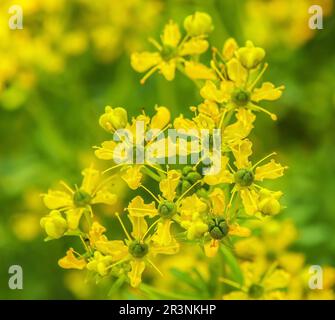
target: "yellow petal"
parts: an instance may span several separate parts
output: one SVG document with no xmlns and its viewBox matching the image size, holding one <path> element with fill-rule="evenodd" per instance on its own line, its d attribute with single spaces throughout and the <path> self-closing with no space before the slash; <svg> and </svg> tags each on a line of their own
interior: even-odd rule
<svg viewBox="0 0 335 320">
<path fill-rule="evenodd" d="M 256 118 L 254 114 L 249 110 L 244 108 L 239 108 L 239 109 L 236 115 L 237 121 L 234 123 L 226 127 L 223 132 L 223 139 L 226 143 L 230 144 L 237 141 L 238 140 L 242 140 L 246 138 L 250 133 L 253 127 L 253 123 Z"/>
<path fill-rule="evenodd" d="M 204 176 L 204 182 L 209 185 L 216 185 L 224 183 L 232 183 L 233 181 L 233 176 L 227 169 L 227 165 L 229 160 L 228 157 L 224 156 L 222 156 L 221 159 L 221 168 L 219 174 L 209 175 Z"/>
<path fill-rule="evenodd" d="M 204 86 L 201 88 L 200 93 L 203 98 L 209 100 L 221 103 L 225 101 L 225 96 L 223 92 L 219 89 L 216 86 L 212 81 L 207 80 Z"/>
<path fill-rule="evenodd" d="M 176 62 L 175 60 L 171 60 L 167 62 L 164 61 L 159 64 L 159 67 L 160 71 L 165 78 L 166 80 L 171 81 L 174 79 L 175 75 L 176 66 Z"/>
<path fill-rule="evenodd" d="M 77 209 L 71 209 L 66 211 L 66 217 L 69 229 L 75 230 L 76 228 L 77 230 L 82 214 L 83 214 L 85 209 L 79 208 L 75 208 Z"/>
<path fill-rule="evenodd" d="M 122 240 L 104 241 L 100 240 L 96 242 L 96 249 L 98 250 L 105 255 L 111 256 L 111 260 L 113 261 L 117 261 L 125 258 L 128 254 L 128 247 L 126 246 Z"/>
<path fill-rule="evenodd" d="M 138 166 L 133 166 L 127 169 L 126 172 L 122 174 L 122 178 L 132 190 L 135 190 L 140 186 L 143 175 L 141 172 L 141 166 L 137 165 Z"/>
<path fill-rule="evenodd" d="M 105 233 L 106 229 L 106 228 L 102 226 L 102 225 L 95 221 L 92 224 L 92 225 L 89 232 L 89 238 L 91 246 L 94 246 L 96 242 L 96 241 L 100 240 L 104 233 Z"/>
<path fill-rule="evenodd" d="M 148 216 L 153 217 L 158 214 L 157 213 L 157 209 L 155 208 L 155 204 L 156 203 L 152 202 L 149 204 L 145 204 L 143 199 L 141 196 L 137 196 L 129 203 L 128 207 L 128 211 L 131 216 L 138 217 L 143 217 Z"/>
<path fill-rule="evenodd" d="M 91 202 L 93 204 L 100 203 L 110 205 L 114 205 L 117 201 L 117 195 L 113 193 L 112 193 L 106 189 L 102 189 L 104 190 L 99 190 L 94 197 Z"/>
<path fill-rule="evenodd" d="M 255 180 L 259 181 L 263 181 L 263 179 L 275 179 L 282 176 L 284 172 L 285 168 L 281 164 L 277 163 L 272 159 L 270 162 L 264 165 L 257 167 L 255 171 Z"/>
<path fill-rule="evenodd" d="M 212 213 L 215 215 L 223 215 L 224 211 L 225 211 L 226 205 L 225 195 L 223 190 L 218 188 L 216 188 L 210 193 L 209 198 L 211 200 L 212 208 Z"/>
<path fill-rule="evenodd" d="M 238 48 L 238 46 L 234 38 L 230 38 L 226 40 L 223 47 L 222 54 L 223 58 L 227 61 L 233 58 L 235 52 Z"/>
<path fill-rule="evenodd" d="M 248 189 L 249 188 L 244 188 L 239 191 L 240 192 L 240 196 L 242 200 L 243 204 L 246 214 L 251 215 L 253 215 L 257 212 L 258 208 L 258 204 L 257 206 L 258 200 L 258 195 L 256 191 Z"/>
<path fill-rule="evenodd" d="M 152 238 L 152 241 L 161 246 L 164 245 L 170 245 L 173 240 L 170 229 L 173 222 L 173 221 L 169 219 L 165 219 L 158 223 L 156 232 Z"/>
<path fill-rule="evenodd" d="M 170 110 L 165 107 L 162 106 L 154 108 L 156 109 L 156 114 L 152 117 L 150 125 L 151 129 L 162 129 L 166 127 L 169 123 L 171 118 Z"/>
<path fill-rule="evenodd" d="M 163 33 L 161 37 L 162 42 L 164 46 L 170 46 L 175 48 L 178 45 L 181 38 L 181 34 L 178 26 L 174 21 L 170 20 L 168 24 L 165 25 Z"/>
<path fill-rule="evenodd" d="M 83 178 L 84 177 L 82 182 L 81 189 L 88 193 L 88 194 L 92 194 L 93 192 L 96 188 L 99 182 L 100 178 L 100 173 L 99 171 L 92 168 L 87 168 L 82 171 Z"/>
<path fill-rule="evenodd" d="M 276 88 L 272 83 L 268 82 L 264 82 L 261 87 L 262 88 L 258 88 L 254 89 L 251 95 L 251 100 L 255 102 L 258 102 L 262 100 L 267 100 L 271 101 L 279 99 L 281 97 L 284 87 L 282 86 Z"/>
<path fill-rule="evenodd" d="M 203 39 L 195 38 L 191 38 L 189 41 L 185 42 L 181 49 L 180 49 L 179 53 L 181 56 L 190 55 L 199 55 L 207 51 L 207 50 L 209 46 L 208 41 L 207 41 Z"/>
<path fill-rule="evenodd" d="M 212 80 L 216 80 L 216 76 L 213 70 L 200 63 L 192 61 L 186 61 L 185 64 L 185 73 L 189 78 L 193 79 Z"/>
<path fill-rule="evenodd" d="M 137 240 L 141 240 L 142 238 L 145 234 L 148 228 L 147 222 L 146 221 L 144 217 L 141 217 L 128 215 L 129 218 L 132 224 L 132 236 Z"/>
<path fill-rule="evenodd" d="M 159 64 L 161 62 L 161 58 L 159 54 L 160 53 L 145 52 L 141 52 L 143 53 L 133 53 L 131 56 L 131 65 L 134 70 L 141 73 L 146 71 L 150 69 L 152 67 Z"/>
<path fill-rule="evenodd" d="M 183 115 L 181 115 L 175 119 L 173 124 L 174 128 L 178 130 L 182 129 L 187 131 L 188 130 L 197 129 L 197 126 L 192 120 L 184 118 Z"/>
<path fill-rule="evenodd" d="M 210 257 L 215 257 L 218 251 L 219 247 L 219 241 L 215 240 L 212 240 L 204 245 L 204 249 L 205 253 L 206 256 L 212 258 Z"/>
<path fill-rule="evenodd" d="M 263 283 L 265 288 L 270 291 L 270 290 L 281 289 L 287 287 L 289 282 L 290 276 L 288 273 L 283 270 L 275 270 L 275 271 L 265 278 Z"/>
<path fill-rule="evenodd" d="M 117 143 L 113 141 L 106 141 L 102 143 L 102 146 L 95 150 L 95 154 L 97 158 L 104 160 L 110 160 L 114 159 L 114 150 L 117 145 Z"/>
<path fill-rule="evenodd" d="M 249 158 L 251 156 L 252 152 L 252 143 L 250 140 L 246 139 L 245 140 L 237 142 L 238 143 L 231 145 L 231 149 L 235 158 L 235 162 L 234 163 L 238 169 L 244 169 L 250 167 L 250 163 Z"/>
<path fill-rule="evenodd" d="M 141 282 L 141 277 L 143 272 L 145 268 L 145 264 L 144 261 L 138 260 L 132 260 L 130 263 L 131 267 L 131 271 L 127 273 L 130 280 L 130 285 L 133 287 L 138 287 Z"/>
<path fill-rule="evenodd" d="M 58 262 L 58 265 L 63 268 L 66 269 L 76 269 L 81 270 L 85 268 L 86 266 L 86 261 L 83 259 L 77 259 L 74 255 L 73 250 L 71 247 L 67 252 L 65 257 L 61 258 Z"/>
<path fill-rule="evenodd" d="M 244 84 L 245 84 L 247 77 L 247 71 L 242 65 L 239 60 L 235 59 L 237 58 L 232 58 L 227 64 L 227 69 L 228 75 L 231 80 L 235 82 L 238 87 Z"/>
<path fill-rule="evenodd" d="M 66 192 L 49 190 L 47 194 L 43 196 L 43 201 L 46 207 L 50 209 L 56 209 L 66 207 L 71 207 L 73 204 L 72 198 L 70 194 Z"/>
<path fill-rule="evenodd" d="M 229 226 L 229 235 L 233 235 L 241 237 L 249 237 L 251 233 L 250 229 L 243 227 L 237 224 L 234 224 Z"/>
<path fill-rule="evenodd" d="M 167 176 L 166 178 L 160 181 L 159 186 L 164 198 L 172 202 L 175 196 L 175 191 L 179 183 L 181 175 L 179 171 L 174 170 L 170 170 L 169 172 L 168 170 Z"/>
</svg>

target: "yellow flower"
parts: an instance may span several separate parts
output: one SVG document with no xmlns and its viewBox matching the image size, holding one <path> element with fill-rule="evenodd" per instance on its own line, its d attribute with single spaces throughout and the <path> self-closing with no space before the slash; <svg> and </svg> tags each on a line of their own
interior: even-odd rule
<svg viewBox="0 0 335 320">
<path fill-rule="evenodd" d="M 190 15 L 185 18 L 184 23 L 184 27 L 187 32 L 190 36 L 199 36 L 208 34 L 213 31 L 214 28 L 211 17 L 206 13 L 202 12 L 196 12 L 192 15 Z"/>
<path fill-rule="evenodd" d="M 43 201 L 47 208 L 52 209 L 58 209 L 65 212 L 68 228 L 74 230 L 78 227 L 81 217 L 85 210 L 91 211 L 91 206 L 100 203 L 111 205 L 115 204 L 117 199 L 116 195 L 111 192 L 108 186 L 101 185 L 101 174 L 99 171 L 92 168 L 88 168 L 82 171 L 83 178 L 82 183 L 80 188 L 76 190 L 71 189 L 69 186 L 62 182 L 62 184 L 65 188 L 65 191 L 49 190 L 47 194 L 43 195 Z"/>
<path fill-rule="evenodd" d="M 97 272 L 100 276 L 105 276 L 108 274 L 109 270 L 109 266 L 113 264 L 113 259 L 112 257 L 107 255 L 105 256 L 98 251 L 96 251 L 95 250 L 93 259 L 90 260 L 87 264 L 87 268 L 89 271 L 93 271 Z"/>
<path fill-rule="evenodd" d="M 242 108 L 246 108 L 252 111 L 261 111 L 267 113 L 274 120 L 278 119 L 276 116 L 257 104 L 263 100 L 274 101 L 281 97 L 284 86 L 275 87 L 271 82 L 264 82 L 259 89 L 255 87 L 263 75 L 268 65 L 264 64 L 261 68 L 261 62 L 265 55 L 265 51 L 261 48 L 256 47 L 248 40 L 245 47 L 238 48 L 234 39 L 230 38 L 226 42 L 223 50 L 223 54 L 219 56 L 222 61 L 217 61 L 212 63 L 212 67 L 219 76 L 220 82 L 207 81 L 200 92 L 204 99 L 217 103 L 225 107 L 227 111 Z M 214 51 L 216 54 L 218 51 Z"/>
<path fill-rule="evenodd" d="M 190 78 L 197 79 L 215 79 L 215 74 L 209 69 L 200 63 L 196 63 L 186 60 L 187 57 L 197 57 L 208 50 L 208 42 L 205 40 L 206 34 L 210 28 L 208 25 L 208 14 L 196 13 L 196 27 L 192 21 L 192 34 L 187 34 L 183 39 L 179 28 L 177 24 L 171 20 L 165 25 L 161 39 L 161 44 L 153 39 L 150 39 L 151 42 L 159 52 L 136 52 L 131 55 L 131 64 L 134 70 L 141 73 L 148 72 L 141 80 L 142 85 L 154 72 L 158 71 L 163 75 L 166 80 L 170 81 L 174 79 L 176 68 L 182 68 Z M 195 35 L 195 28 L 197 29 L 197 33 L 202 33 Z"/>
<path fill-rule="evenodd" d="M 228 236 L 232 236 L 247 237 L 250 235 L 250 229 L 240 226 L 233 217 L 233 213 L 230 211 L 230 207 L 226 203 L 226 199 L 223 189 L 215 188 L 209 195 L 210 204 L 209 213 L 207 218 L 208 230 L 208 238 L 204 246 L 206 256 L 211 257 L 215 256 L 219 248 L 220 243 L 224 241 Z"/>
<path fill-rule="evenodd" d="M 280 205 L 276 202 L 281 195 L 280 192 L 274 193 L 259 186 L 256 182 L 261 182 L 265 179 L 275 179 L 282 176 L 284 171 L 286 168 L 272 160 L 264 165 L 258 165 L 273 154 L 271 154 L 255 164 L 256 165 L 252 165 L 249 158 L 252 153 L 252 142 L 246 139 L 231 146 L 231 150 L 235 158 L 236 171 L 231 172 L 227 169 L 228 159 L 224 158 L 224 162 L 220 172 L 216 175 L 204 179 L 206 183 L 215 185 L 222 182 L 229 183 L 233 183 L 234 187 L 232 191 L 232 198 L 238 192 L 242 200 L 245 211 L 248 215 L 254 215 L 255 213 L 264 211 L 265 214 L 277 214 L 280 209 Z M 264 194 L 273 196 L 271 199 L 264 197 Z"/>
<path fill-rule="evenodd" d="M 62 214 L 57 210 L 52 210 L 47 216 L 43 217 L 40 221 L 41 227 L 44 228 L 49 238 L 53 239 L 57 239 L 63 236 L 68 227 L 67 221 L 63 218 Z"/>
<path fill-rule="evenodd" d="M 223 300 L 274 300 L 283 299 L 286 297 L 282 290 L 288 287 L 290 277 L 288 273 L 276 267 L 275 263 L 268 270 L 266 264 L 260 261 L 254 263 L 246 262 L 242 263 L 241 268 L 244 278 L 243 285 L 222 279 L 222 281 L 234 286 L 239 291 L 233 291 L 223 296 Z"/>
<path fill-rule="evenodd" d="M 128 233 L 118 215 L 117 216 L 127 236 L 126 245 L 122 245 L 128 250 L 123 250 L 117 249 L 120 254 L 118 257 L 119 261 L 129 262 L 131 270 L 127 273 L 132 287 L 137 287 L 141 282 L 142 274 L 147 264 L 151 266 L 160 273 L 159 269 L 154 265 L 151 259 L 155 257 L 158 254 L 175 254 L 179 249 L 178 243 L 172 238 L 169 239 L 167 234 L 165 228 L 160 225 L 155 234 L 150 235 L 147 223 L 143 216 L 128 216 L 132 225 L 132 230 L 131 237 Z M 170 241 L 162 243 L 162 237 L 166 241 Z M 113 250 L 111 250 L 111 254 L 113 254 Z"/>
<path fill-rule="evenodd" d="M 67 252 L 65 257 L 61 258 L 58 262 L 59 266 L 65 269 L 76 269 L 81 270 L 85 268 L 86 266 L 86 262 L 85 260 L 81 258 L 79 259 L 74 256 L 74 251 L 71 247 Z"/>
<path fill-rule="evenodd" d="M 157 106 L 155 115 L 150 119 L 144 112 L 135 118 L 132 118 L 131 123 L 127 123 L 122 125 L 128 135 L 124 139 L 118 135 L 119 141 L 112 140 L 103 142 L 100 147 L 96 147 L 95 154 L 99 159 L 106 160 L 112 160 L 118 164 L 108 169 L 110 171 L 117 167 L 121 167 L 121 177 L 133 191 L 141 185 L 143 175 L 142 170 L 147 164 L 151 169 L 153 167 L 151 156 L 153 159 L 165 157 L 168 143 L 166 138 L 160 138 L 161 133 L 169 127 L 170 117 L 170 111 L 165 106 Z M 109 114 L 107 119 L 106 117 L 103 122 L 106 128 L 115 128 L 107 124 L 111 121 Z M 143 159 L 138 159 L 137 151 L 143 155 Z M 139 125 L 140 129 L 137 128 Z"/>
</svg>

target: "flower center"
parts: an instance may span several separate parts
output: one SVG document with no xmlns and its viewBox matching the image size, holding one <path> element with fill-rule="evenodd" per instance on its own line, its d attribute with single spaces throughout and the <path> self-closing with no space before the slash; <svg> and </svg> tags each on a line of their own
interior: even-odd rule
<svg viewBox="0 0 335 320">
<path fill-rule="evenodd" d="M 165 200 L 159 204 L 158 209 L 159 214 L 164 218 L 171 218 L 176 212 L 176 207 L 175 203 Z"/>
<path fill-rule="evenodd" d="M 220 240 L 225 237 L 228 233 L 228 226 L 225 220 L 226 219 L 220 218 L 218 219 L 211 219 L 208 224 L 208 230 L 211 237 L 216 240 Z"/>
<path fill-rule="evenodd" d="M 260 285 L 256 284 L 252 284 L 249 289 L 248 292 L 249 296 L 254 299 L 258 299 L 261 298 L 264 292 L 264 288 Z"/>
<path fill-rule="evenodd" d="M 131 255 L 136 258 L 142 258 L 148 253 L 149 249 L 148 245 L 144 243 L 140 243 L 139 241 L 134 241 L 129 245 L 128 250 Z"/>
<path fill-rule="evenodd" d="M 87 205 L 89 205 L 92 199 L 91 195 L 85 191 L 81 190 L 77 190 L 74 194 L 73 197 L 73 201 L 76 207 L 84 207 Z"/>
<path fill-rule="evenodd" d="M 237 89 L 233 94 L 232 99 L 235 104 L 239 106 L 244 106 L 249 102 L 250 98 L 250 93 L 244 90 L 240 89 Z"/>
<path fill-rule="evenodd" d="M 253 172 L 247 169 L 241 169 L 237 171 L 234 176 L 235 180 L 235 182 L 241 186 L 246 187 L 250 186 L 253 182 L 254 180 L 254 176 Z"/>
<path fill-rule="evenodd" d="M 161 52 L 161 54 L 162 58 L 166 61 L 168 61 L 175 57 L 176 55 L 176 48 L 175 48 L 171 46 L 165 45 L 167 46 L 164 46 Z"/>
</svg>

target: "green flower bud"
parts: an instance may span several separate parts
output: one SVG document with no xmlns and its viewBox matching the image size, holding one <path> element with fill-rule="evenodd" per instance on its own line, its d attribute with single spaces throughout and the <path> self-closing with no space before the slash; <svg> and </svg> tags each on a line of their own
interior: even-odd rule
<svg viewBox="0 0 335 320">
<path fill-rule="evenodd" d="M 148 253 L 149 249 L 148 245 L 144 243 L 140 243 L 139 241 L 134 241 L 129 245 L 128 250 L 131 255 L 136 258 L 142 258 Z"/>
<path fill-rule="evenodd" d="M 92 199 L 91 195 L 86 192 L 87 191 L 82 190 L 78 190 L 74 193 L 73 197 L 73 201 L 76 207 L 84 207 L 87 205 L 89 205 Z"/>
<path fill-rule="evenodd" d="M 187 176 L 187 174 L 193 171 L 193 167 L 191 166 L 186 166 L 184 167 L 183 167 L 182 171 L 182 175 Z"/>
<path fill-rule="evenodd" d="M 221 218 L 217 219 L 211 219 L 208 223 L 208 230 L 210 235 L 213 239 L 220 240 L 225 237 L 228 233 L 229 230 L 226 222 L 225 219 Z"/>
<path fill-rule="evenodd" d="M 196 36 L 205 35 L 213 31 L 214 28 L 212 23 L 212 19 L 207 13 L 201 12 L 196 12 L 192 15 L 190 15 L 185 18 L 184 23 L 184 27 L 187 32 L 190 36 Z"/>
<path fill-rule="evenodd" d="M 181 193 L 183 193 L 187 191 L 192 185 L 189 181 L 185 180 L 183 180 L 181 184 Z"/>
<path fill-rule="evenodd" d="M 254 176 L 253 172 L 247 169 L 240 169 L 235 173 L 234 178 L 236 183 L 243 187 L 247 187 L 251 185 L 252 184 L 254 180 Z"/>
<path fill-rule="evenodd" d="M 202 176 L 197 172 L 191 172 L 187 174 L 186 179 L 187 180 L 192 184 L 193 184 L 202 178 Z"/>
<path fill-rule="evenodd" d="M 252 284 L 249 289 L 248 292 L 249 296 L 254 299 L 258 299 L 261 298 L 264 292 L 264 288 L 260 285 L 256 284 Z"/>
<path fill-rule="evenodd" d="M 250 100 L 250 93 L 246 91 L 241 89 L 238 89 L 233 92 L 232 97 L 233 102 L 238 106 L 245 106 Z"/>
<path fill-rule="evenodd" d="M 176 215 L 176 207 L 175 203 L 165 200 L 159 204 L 158 209 L 159 214 L 164 218 L 171 218 L 175 213 Z"/>
</svg>

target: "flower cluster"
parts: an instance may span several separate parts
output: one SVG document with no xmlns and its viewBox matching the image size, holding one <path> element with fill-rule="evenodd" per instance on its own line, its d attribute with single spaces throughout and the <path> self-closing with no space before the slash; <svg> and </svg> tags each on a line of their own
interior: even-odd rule
<svg viewBox="0 0 335 320">
<path fill-rule="evenodd" d="M 281 212 L 281 191 L 268 189 L 263 183 L 267 180 L 273 180 L 282 176 L 286 168 L 274 159 L 276 153 L 271 153 L 260 159 L 253 156 L 254 149 L 250 136 L 258 113 L 267 114 L 273 120 L 277 119 L 276 115 L 261 106 L 263 100 L 272 101 L 279 99 L 284 88 L 261 80 L 268 66 L 264 61 L 265 51 L 248 40 L 244 46 L 239 46 L 233 38 L 226 40 L 221 50 L 212 47 L 212 56 L 208 64 L 200 62 L 200 56 L 210 48 L 208 37 L 213 28 L 211 17 L 207 13 L 198 12 L 184 19 L 185 36 L 182 36 L 178 25 L 172 20 L 164 27 L 160 44 L 151 38 L 150 42 L 157 48 L 156 52 L 134 53 L 131 58 L 132 67 L 139 72 L 147 72 L 141 83 L 158 70 L 169 82 L 174 79 L 176 69 L 195 82 L 203 100 L 190 108 L 194 115 L 189 119 L 182 114 L 173 120 L 168 107 L 156 106 L 156 113 L 151 117 L 143 112 L 139 115 L 130 119 L 125 108 L 107 106 L 99 121 L 100 126 L 111 135 L 111 139 L 102 143 L 95 151 L 96 157 L 108 163 L 108 169 L 102 172 L 92 167 L 82 170 L 83 180 L 80 186 L 71 187 L 62 181 L 62 190 L 49 190 L 43 197 L 44 204 L 52 211 L 40 221 L 47 235 L 47 240 L 56 239 L 66 236 L 79 237 L 83 246 L 82 250 L 69 249 L 64 257 L 59 260 L 59 265 L 66 269 L 85 269 L 96 277 L 111 277 L 116 281 L 127 282 L 133 287 L 141 287 L 142 277 L 146 268 L 162 273 L 158 264 L 161 255 L 176 255 L 186 244 L 202 248 L 205 263 L 222 251 L 233 249 L 234 256 L 244 277 L 239 284 L 228 278 L 222 278 L 222 284 L 227 285 L 232 292 L 226 294 L 223 298 L 281 298 L 284 289 L 288 287 L 289 269 L 282 266 L 282 261 L 268 261 L 263 247 L 263 259 L 253 260 L 253 243 L 259 241 L 249 221 L 256 221 L 265 226 L 274 222 L 273 217 Z M 129 186 L 131 199 L 122 212 L 114 212 L 125 236 L 117 238 L 103 226 L 94 209 L 100 204 L 113 206 L 123 195 L 115 194 L 111 179 L 117 175 Z M 190 156 L 189 142 L 182 139 L 172 142 L 160 135 L 170 128 L 187 131 L 191 130 L 194 139 L 200 146 L 197 163 L 169 163 L 170 152 L 164 149 L 174 144 L 177 155 Z M 202 130 L 207 130 L 210 146 L 214 143 L 214 137 L 219 131 L 220 149 L 219 156 L 212 150 L 202 152 L 204 142 L 197 133 Z M 137 157 L 150 149 L 153 156 L 140 162 L 122 161 L 124 154 L 130 152 Z M 134 144 L 120 135 L 120 130 L 127 130 L 133 137 Z M 219 157 L 220 169 L 215 171 L 211 170 L 214 157 Z M 140 139 L 137 127 L 138 122 L 143 122 L 142 135 L 149 136 L 144 140 Z M 151 161 L 165 156 L 165 163 Z"/>
</svg>

